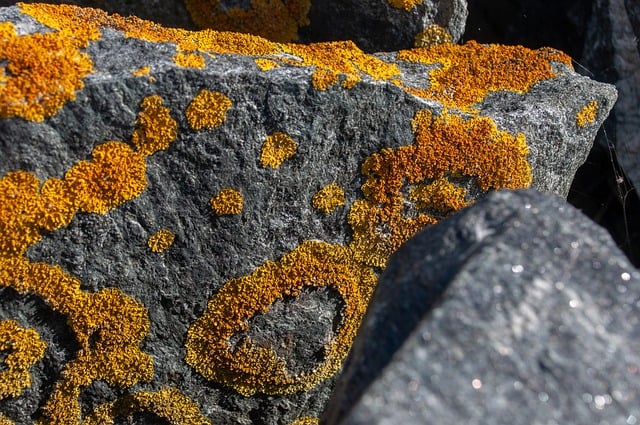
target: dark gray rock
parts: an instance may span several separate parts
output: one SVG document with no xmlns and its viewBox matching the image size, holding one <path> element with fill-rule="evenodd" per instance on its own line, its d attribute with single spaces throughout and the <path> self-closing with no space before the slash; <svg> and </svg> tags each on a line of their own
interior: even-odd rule
<svg viewBox="0 0 640 425">
<path fill-rule="evenodd" d="M 79 403 L 84 416 L 99 406 L 141 391 L 154 392 L 175 388 L 199 406 L 200 413 L 214 423 L 288 424 L 300 415 L 319 416 L 333 386 L 333 372 L 304 391 L 260 391 L 244 396 L 229 385 L 207 379 L 185 362 L 187 331 L 206 309 L 209 300 L 224 290 L 230 280 L 245 277 L 307 243 L 322 241 L 341 249 L 353 241 L 348 216 L 356 201 L 363 201 L 361 165 L 367 158 L 386 147 L 388 153 L 416 142 L 412 121 L 421 110 L 443 119 L 495 122 L 501 131 L 524 135 L 530 154 L 519 153 L 531 165 L 533 187 L 565 195 L 576 168 L 586 156 L 596 132 L 616 99 L 615 88 L 578 75 L 564 63 L 551 63 L 556 74 L 533 85 L 525 94 L 506 90 L 489 93 L 479 104 L 447 108 L 435 98 L 411 94 L 407 87 L 429 87 L 430 65 L 402 61 L 393 53 L 368 57 L 349 44 L 314 46 L 321 54 L 310 56 L 305 48 L 270 44 L 263 39 L 207 33 L 194 48 L 191 44 L 194 34 L 166 31 L 135 20 L 121 22 L 87 10 L 65 9 L 82 24 L 67 21 L 64 14 L 49 13 L 47 23 L 69 31 L 59 33 L 13 7 L 0 10 L 3 27 L 4 35 L 23 48 L 9 54 L 55 61 L 43 72 L 24 72 L 41 63 L 35 60 L 6 72 L 8 85 L 25 76 L 25 93 L 39 93 L 30 102 L 48 102 L 88 57 L 93 71 L 80 77 L 72 97 L 38 118 L 28 115 L 0 118 L 0 183 L 10 181 L 9 172 L 31 172 L 41 181 L 64 178 L 68 170 L 91 159 L 92 151 L 110 141 L 121 141 L 132 148 L 132 134 L 144 124 L 143 101 L 157 95 L 176 124 L 177 138 L 165 149 L 145 157 L 147 187 L 137 196 L 118 201 L 103 214 L 78 211 L 68 225 L 48 231 L 16 225 L 32 219 L 33 202 L 12 210 L 12 201 L 23 193 L 11 185 L 2 193 L 0 239 L 0 277 L 17 273 L 13 261 L 42 262 L 44 268 L 77 278 L 84 297 L 114 288 L 139 305 L 151 324 L 136 348 L 153 360 L 153 375 L 136 379 L 141 369 L 132 367 L 120 376 L 122 386 L 98 378 L 80 389 Z M 252 316 L 226 342 L 232 351 L 248 341 L 263 347 L 271 347 L 292 375 L 304 382 L 303 370 L 312 370 L 327 361 L 325 350 L 342 329 L 347 302 L 332 288 L 320 287 L 284 295 Z M 0 411 L 19 424 L 30 423 L 42 410 L 78 353 L 93 353 L 120 324 L 110 322 L 79 335 L 66 315 L 86 311 L 78 308 L 63 314 L 41 295 L 17 293 L 23 279 L 4 279 L 0 291 L 0 320 L 17 319 L 23 327 L 33 327 L 49 346 L 43 359 L 30 368 L 34 383 L 18 397 L 0 399 Z M 221 113 L 226 120 L 210 129 L 194 130 L 185 113 L 204 88 L 229 98 L 230 108 Z M 298 145 L 295 154 L 276 169 L 261 166 L 261 152 L 266 136 L 278 132 L 289 134 Z M 217 216 L 209 200 L 226 187 L 241 191 L 245 207 L 240 214 Z M 313 196 L 320 188 L 335 182 L 345 191 L 345 202 L 331 214 L 312 207 Z M 444 172 L 451 184 L 467 191 L 465 201 L 470 202 L 484 195 L 476 175 Z M 175 233 L 175 243 L 163 253 L 151 253 L 146 240 L 163 227 Z M 599 103 L 591 124 L 576 126 L 576 114 L 593 100 Z M 36 40 L 61 38 L 76 52 L 43 50 Z M 6 116 L 25 105 L 2 90 L 0 109 Z M 131 170 L 117 162 L 112 174 L 104 176 L 95 186 L 108 186 Z M 30 244 L 23 255 L 12 243 L 31 234 L 27 230 L 36 232 L 43 238 Z M 397 189 L 408 210 L 405 218 L 414 218 L 419 208 L 408 201 L 406 187 Z M 175 58 L 184 53 L 204 68 L 177 65 Z M 516 179 L 513 163 L 496 169 L 494 174 Z M 93 24 L 100 27 L 99 40 L 81 40 Z M 343 261 L 361 268 L 365 260 L 346 255 Z M 471 139 L 470 150 L 485 146 L 488 140 Z M 278 67 L 263 72 L 255 60 L 259 60 Z M 150 132 L 165 128 L 166 120 L 149 125 Z M 447 141 L 469 141 L 454 131 Z M 450 215 L 433 209 L 428 212 L 438 219 Z M 335 72 L 339 81 L 322 88 Z M 378 70 L 401 69 L 391 77 Z M 210 99 L 202 115 L 216 107 Z M 387 232 L 384 221 L 375 231 Z M 495 71 L 509 76 L 510 68 Z M 68 54 L 73 60 L 58 64 Z M 362 289 L 363 305 L 369 295 Z M 94 193 L 87 204 L 101 197 Z M 515 55 L 512 65 L 524 58 Z M 12 56 L 10 64 L 21 63 Z"/>
<path fill-rule="evenodd" d="M 640 272 L 631 265 L 606 232 L 561 199 L 531 191 L 499 191 L 484 198 L 471 207 L 415 236 L 394 255 L 376 290 L 335 393 L 327 409 L 327 424 L 394 424 L 455 423 L 476 424 L 589 423 L 612 424 L 635 423 L 640 417 L 640 386 L 637 382 L 640 364 Z"/>
<path fill-rule="evenodd" d="M 635 187 L 640 184 L 640 102 L 638 94 L 640 87 L 640 51 L 632 24 L 634 21 L 637 29 L 637 6 L 623 0 L 596 0 L 594 4 L 594 11 L 589 25 L 585 43 L 584 55 L 581 61 L 592 73 L 595 77 L 615 84 L 621 94 L 610 120 L 611 124 L 608 129 L 608 136 L 615 146 L 618 161 Z"/>
</svg>

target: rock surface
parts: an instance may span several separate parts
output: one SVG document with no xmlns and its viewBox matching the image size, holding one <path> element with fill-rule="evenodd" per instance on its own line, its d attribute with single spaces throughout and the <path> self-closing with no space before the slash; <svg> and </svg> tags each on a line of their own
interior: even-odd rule
<svg viewBox="0 0 640 425">
<path fill-rule="evenodd" d="M 0 9 L 0 38 L 3 67 L 0 95 L 0 270 L 0 341 L 30 354 L 0 392 L 0 411 L 19 425 L 41 416 L 53 423 L 106 423 L 110 416 L 140 415 L 139 424 L 164 419 L 178 424 L 187 411 L 195 423 L 288 424 L 300 416 L 317 417 L 323 409 L 377 279 L 389 256 L 411 235 L 495 189 L 530 186 L 564 196 L 597 131 L 617 97 L 614 88 L 575 74 L 566 55 L 547 49 L 533 51 L 516 46 L 448 45 L 368 56 L 348 42 L 306 46 L 274 43 L 247 35 L 167 29 L 138 19 L 111 17 L 97 10 L 38 5 Z"/>
<path fill-rule="evenodd" d="M 125 0 L 55 0 L 49 3 L 66 4 L 98 8 L 125 16 L 132 15 L 168 26 L 187 29 L 208 28 L 223 31 L 234 31 L 258 35 L 277 42 L 317 42 L 343 40 L 352 40 L 361 48 L 369 52 L 392 51 L 413 47 L 417 36 L 426 31 L 426 35 L 419 37 L 429 43 L 430 33 L 442 34 L 454 42 L 459 41 L 464 31 L 467 14 L 467 0 L 365 0 L 323 0 L 319 1 L 303 0 L 153 0 L 144 2 Z M 11 0 L 0 0 L 0 6 L 9 6 L 16 2 Z"/>
<path fill-rule="evenodd" d="M 415 236 L 397 252 L 381 278 L 343 374 L 327 410 L 327 424 L 401 424 L 450 423 L 481 424 L 584 423 L 634 424 L 640 417 L 640 385 L 638 381 L 640 362 L 640 272 L 632 266 L 605 231 L 560 199 L 531 191 L 502 191 L 488 195 L 473 206 Z"/>
</svg>

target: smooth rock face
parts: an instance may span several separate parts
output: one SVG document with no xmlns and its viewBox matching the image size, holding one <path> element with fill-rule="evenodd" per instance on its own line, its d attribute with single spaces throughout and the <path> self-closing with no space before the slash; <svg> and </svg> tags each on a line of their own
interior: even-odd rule
<svg viewBox="0 0 640 425">
<path fill-rule="evenodd" d="M 574 172 L 586 156 L 596 132 L 616 99 L 615 88 L 575 74 L 561 52 L 471 44 L 366 56 L 351 43 L 284 45 L 238 34 L 173 30 L 135 19 L 119 19 L 91 9 L 25 5 L 0 10 L 0 63 L 7 64 L 0 90 L 0 332 L 0 342 L 18 347 L 15 352 L 32 353 L 6 387 L 0 387 L 0 412 L 19 425 L 39 417 L 59 423 L 104 423 L 116 416 L 143 415 L 138 423 L 177 422 L 188 412 L 196 423 L 287 424 L 303 415 L 317 417 L 322 411 L 380 272 L 391 254 L 414 233 L 495 189 L 532 186 L 565 196 Z"/>
<path fill-rule="evenodd" d="M 313 0 L 156 0 L 142 2 L 126 0 L 55 0 L 48 3 L 71 4 L 86 7 L 94 7 L 125 16 L 132 15 L 168 26 L 188 29 L 207 28 L 222 31 L 234 31 L 258 35 L 277 42 L 315 42 L 345 40 L 352 40 L 362 49 L 369 52 L 392 51 L 413 47 L 417 35 L 435 24 L 447 33 L 453 42 L 460 40 L 464 31 L 467 14 L 467 0 Z M 16 3 L 10 0 L 0 0 L 0 6 L 8 6 Z"/>
<path fill-rule="evenodd" d="M 415 236 L 394 255 L 377 288 L 327 412 L 327 424 L 394 424 L 461 423 L 469 424 L 633 423 L 640 418 L 640 386 L 638 379 L 640 360 L 640 272 L 632 266 L 605 231 L 559 198 L 531 191 L 502 191 L 488 195 L 473 206 Z"/>
</svg>

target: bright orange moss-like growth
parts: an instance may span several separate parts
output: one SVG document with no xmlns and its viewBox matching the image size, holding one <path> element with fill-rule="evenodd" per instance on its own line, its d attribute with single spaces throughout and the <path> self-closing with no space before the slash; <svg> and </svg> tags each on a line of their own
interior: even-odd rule
<svg viewBox="0 0 640 425">
<path fill-rule="evenodd" d="M 152 252 L 159 253 L 163 252 L 170 247 L 173 243 L 175 239 L 174 233 L 167 229 L 162 229 L 150 236 L 147 243 Z"/>
<path fill-rule="evenodd" d="M 484 45 L 470 41 L 464 45 L 442 44 L 425 49 L 418 48 L 398 52 L 398 59 L 409 62 L 439 65 L 439 67 L 430 72 L 429 87 L 424 89 L 404 88 L 409 92 L 421 97 L 435 99 L 447 106 L 465 110 L 484 99 L 489 92 L 498 91 L 528 92 L 533 85 L 542 80 L 552 78 L 556 75 L 552 69 L 550 61 L 560 62 L 571 66 L 571 59 L 566 55 L 556 50 L 545 48 L 534 51 L 520 46 Z"/>
<path fill-rule="evenodd" d="M 222 124 L 226 119 L 226 113 L 233 104 L 230 99 L 221 93 L 203 89 L 196 95 L 187 108 L 185 114 L 192 129 L 196 130 L 207 129 L 211 129 Z"/>
<path fill-rule="evenodd" d="M 388 0 L 389 4 L 396 8 L 401 9 L 408 11 L 412 9 L 423 2 L 423 0 Z"/>
<path fill-rule="evenodd" d="M 0 400 L 7 397 L 17 397 L 25 389 L 31 386 L 32 379 L 29 370 L 30 367 L 43 358 L 47 344 L 41 340 L 37 332 L 32 329 L 24 329 L 20 327 L 18 323 L 12 320 L 0 321 L 0 354 L 7 354 L 0 366 Z"/>
<path fill-rule="evenodd" d="M 310 416 L 305 416 L 297 419 L 289 424 L 290 425 L 319 425 L 320 421 L 319 418 L 309 417 Z"/>
<path fill-rule="evenodd" d="M 186 7 L 195 23 L 201 28 L 213 28 L 220 31 L 231 31 L 258 35 L 279 42 L 290 42 L 298 40 L 298 29 L 309 24 L 308 15 L 311 4 L 310 0 L 252 0 L 249 9 L 243 9 L 239 7 L 226 8 L 221 4 L 221 0 L 185 0 Z"/>
<path fill-rule="evenodd" d="M 133 414 L 145 412 L 154 414 L 158 417 L 167 421 L 173 425 L 211 425 L 210 421 L 201 413 L 197 404 L 175 388 L 168 388 L 153 392 L 143 391 L 123 396 L 116 401 L 99 406 L 83 421 L 81 425 L 113 425 L 116 419 L 129 417 Z"/>
<path fill-rule="evenodd" d="M 287 159 L 291 158 L 297 150 L 297 143 L 287 134 L 280 132 L 276 132 L 266 137 L 261 149 L 261 153 L 260 160 L 263 167 L 264 168 L 270 167 L 276 169 Z"/>
<path fill-rule="evenodd" d="M 191 325 L 188 331 L 186 345 L 186 362 L 207 379 L 233 387 L 240 393 L 248 396 L 257 392 L 279 395 L 308 390 L 337 372 L 350 347 L 376 281 L 376 276 L 371 270 L 354 262 L 349 248 L 320 242 L 306 241 L 276 262 L 267 261 L 250 275 L 228 281 L 210 299 L 205 313 Z M 232 352 L 228 341 L 235 333 L 247 331 L 249 319 L 257 313 L 266 312 L 275 301 L 287 296 L 297 297 L 304 287 L 321 287 L 332 286 L 344 300 L 344 308 L 341 313 L 342 323 L 338 333 L 325 349 L 324 362 L 308 373 L 297 375 L 288 372 L 285 359 L 279 358 L 273 348 L 254 345 L 248 338 Z"/>
<path fill-rule="evenodd" d="M 389 257 L 408 239 L 427 225 L 435 223 L 439 217 L 429 210 L 448 213 L 466 205 L 464 189 L 455 187 L 448 179 L 452 177 L 472 176 L 481 190 L 528 187 L 532 178 L 530 167 L 526 159 L 528 150 L 523 134 L 515 136 L 499 130 L 491 119 L 483 117 L 474 117 L 466 120 L 459 116 L 445 113 L 441 116 L 434 116 L 430 111 L 418 111 L 413 122 L 416 140 L 413 145 L 390 149 L 386 148 L 367 157 L 362 166 L 362 172 L 367 179 L 361 188 L 366 199 L 355 201 L 348 215 L 348 220 L 353 230 L 353 239 L 350 245 L 357 260 L 371 266 L 384 267 Z M 410 192 L 409 199 L 405 199 L 403 187 L 416 185 Z M 410 214 L 405 209 L 412 199 L 415 204 L 415 211 Z"/>
<path fill-rule="evenodd" d="M 244 205 L 242 195 L 239 191 L 232 189 L 223 189 L 214 197 L 210 201 L 213 210 L 217 216 L 241 214 Z"/>
<path fill-rule="evenodd" d="M 596 118 L 598 109 L 598 101 L 591 101 L 580 110 L 576 116 L 576 123 L 579 127 L 583 127 L 589 124 L 593 124 Z"/>
<path fill-rule="evenodd" d="M 345 205 L 345 194 L 343 189 L 338 184 L 334 182 L 323 187 L 312 196 L 312 203 L 313 207 L 325 213 L 330 213 L 340 206 Z"/>
<path fill-rule="evenodd" d="M 280 67 L 280 65 L 276 62 L 270 59 L 260 58 L 258 58 L 254 60 L 254 61 L 259 68 L 263 71 L 267 71 Z"/>
<path fill-rule="evenodd" d="M 153 379 L 153 363 L 151 357 L 140 350 L 140 344 L 149 331 L 149 322 L 146 307 L 117 289 L 111 288 L 92 293 L 82 292 L 80 280 L 63 271 L 60 267 L 42 263 L 33 263 L 24 256 L 25 249 L 41 240 L 41 230 L 53 231 L 68 224 L 78 211 L 104 213 L 139 195 L 146 185 L 144 155 L 132 150 L 129 145 L 119 142 L 107 142 L 94 148 L 91 161 L 82 161 L 69 169 L 63 179 L 50 178 L 42 184 L 33 174 L 21 171 L 9 173 L 0 179 L 0 285 L 12 288 L 22 294 L 34 294 L 39 296 L 54 310 L 66 316 L 80 348 L 74 359 L 66 366 L 42 410 L 44 423 L 77 425 L 80 421 L 81 409 L 79 399 L 81 390 L 97 380 L 105 381 L 109 385 L 124 388 Z"/>
<path fill-rule="evenodd" d="M 193 53 L 177 53 L 175 57 L 174 56 L 174 61 L 178 66 L 192 68 L 202 69 L 206 66 L 204 57 L 200 55 Z"/>
<path fill-rule="evenodd" d="M 141 104 L 142 111 L 139 114 L 136 122 L 138 126 L 134 132 L 132 138 L 132 142 L 136 147 L 136 151 L 140 154 L 146 156 L 150 155 L 160 150 L 166 149 L 177 137 L 177 122 L 171 117 L 169 108 L 163 106 L 163 102 L 161 97 L 156 95 L 144 98 Z"/>
<path fill-rule="evenodd" d="M 87 46 L 89 39 L 73 38 L 67 31 L 18 36 L 12 23 L 0 23 L 0 100 L 0 118 L 20 117 L 32 121 L 41 121 L 53 115 L 67 102 L 75 99 L 76 91 L 84 87 L 82 78 L 92 72 L 92 62 L 87 54 L 80 53 L 79 49 Z"/>
<path fill-rule="evenodd" d="M 84 212 L 97 213 L 103 214 L 127 201 L 139 196 L 146 187 L 146 165 L 144 156 L 132 150 L 130 146 L 121 142 L 108 142 L 94 148 L 91 161 L 82 161 L 70 169 L 65 175 L 65 180 L 74 196 L 75 202 L 79 209 Z"/>
</svg>

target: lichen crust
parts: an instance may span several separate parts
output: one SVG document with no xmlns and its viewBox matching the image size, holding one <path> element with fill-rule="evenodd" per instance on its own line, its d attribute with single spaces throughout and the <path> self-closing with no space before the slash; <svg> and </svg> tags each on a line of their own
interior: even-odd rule
<svg viewBox="0 0 640 425">
<path fill-rule="evenodd" d="M 292 157 L 297 150 L 298 146 L 296 142 L 287 134 L 282 132 L 277 132 L 267 136 L 261 148 L 260 161 L 263 168 L 270 167 L 274 169 L 279 168 L 284 161 Z"/>
<path fill-rule="evenodd" d="M 244 201 L 241 192 L 237 190 L 229 188 L 226 188 L 221 190 L 215 197 L 211 198 L 210 203 L 215 214 L 219 216 L 230 215 L 236 215 L 241 213 L 244 207 Z"/>
<path fill-rule="evenodd" d="M 47 344 L 41 340 L 37 332 L 33 329 L 25 329 L 20 327 L 19 323 L 13 320 L 4 320 L 0 322 L 0 353 L 7 354 L 1 363 L 0 376 L 0 400 L 7 397 L 16 397 L 20 395 L 23 390 L 31 386 L 32 378 L 28 369 L 44 357 Z"/>
<path fill-rule="evenodd" d="M 344 190 L 336 183 L 334 182 L 325 186 L 324 186 L 312 196 L 312 203 L 313 207 L 324 213 L 330 213 L 340 206 L 342 206 L 346 203 Z"/>
<path fill-rule="evenodd" d="M 53 232 L 69 224 L 76 214 L 82 212 L 103 214 L 138 196 L 147 185 L 145 157 L 166 146 L 167 138 L 172 140 L 172 123 L 161 108 L 162 100 L 151 96 L 142 102 L 137 131 L 147 136 L 139 137 L 136 150 L 124 142 L 110 141 L 94 147 L 91 161 L 80 161 L 66 172 L 63 179 L 51 178 L 42 183 L 34 174 L 23 171 L 11 172 L 0 178 L 0 285 L 12 288 L 21 294 L 39 295 L 53 310 L 67 316 L 69 325 L 80 347 L 75 358 L 66 365 L 41 411 L 43 416 L 38 423 L 79 424 L 81 419 L 80 395 L 83 389 L 99 379 L 111 386 L 127 388 L 141 382 L 149 382 L 153 376 L 153 359 L 139 347 L 142 341 L 148 334 L 150 325 L 146 307 L 117 288 L 106 288 L 94 294 L 81 290 L 81 281 L 59 267 L 41 262 L 33 262 L 25 257 L 25 250 L 41 239 L 43 231 Z M 153 131 L 146 131 L 149 125 L 154 126 Z M 14 391 L 21 386 L 15 384 Z"/>
<path fill-rule="evenodd" d="M 372 270 L 354 262 L 350 250 L 346 247 L 314 241 L 306 241 L 277 261 L 267 261 L 249 275 L 228 281 L 209 300 L 206 311 L 188 329 L 186 345 L 186 361 L 199 373 L 209 380 L 230 386 L 243 395 L 249 396 L 257 392 L 280 395 L 309 390 L 338 371 L 350 347 L 376 281 L 376 277 Z M 266 312 L 275 301 L 286 296 L 297 297 L 304 287 L 322 287 L 330 285 L 338 291 L 344 302 L 344 308 L 341 314 L 342 322 L 338 333 L 326 347 L 324 362 L 308 373 L 292 374 L 287 371 L 286 359 L 279 358 L 271 347 L 257 346 L 248 338 L 232 352 L 229 346 L 229 340 L 234 334 L 248 330 L 248 320 L 258 312 Z"/>
<path fill-rule="evenodd" d="M 185 112 L 186 117 L 191 128 L 195 130 L 210 129 L 214 128 L 224 123 L 226 119 L 226 113 L 231 108 L 232 104 L 231 100 L 226 96 L 219 92 L 203 89 L 195 96 L 187 108 Z"/>
<path fill-rule="evenodd" d="M 162 229 L 149 237 L 147 244 L 151 251 L 157 253 L 161 253 L 167 250 L 174 242 L 175 238 L 175 234 L 168 229 Z"/>
<path fill-rule="evenodd" d="M 579 127 L 583 127 L 590 124 L 594 123 L 596 119 L 598 110 L 598 102 L 594 100 L 590 102 L 582 108 L 580 110 L 576 115 L 576 125 Z"/>
</svg>

